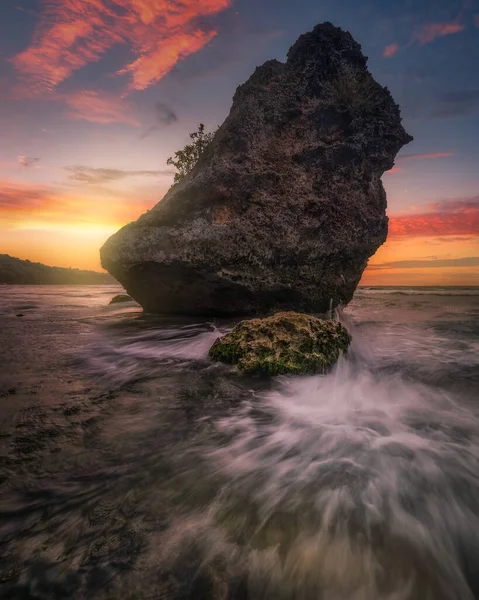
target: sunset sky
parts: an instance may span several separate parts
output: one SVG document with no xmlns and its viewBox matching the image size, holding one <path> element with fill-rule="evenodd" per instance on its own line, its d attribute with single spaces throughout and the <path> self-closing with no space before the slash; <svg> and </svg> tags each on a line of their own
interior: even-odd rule
<svg viewBox="0 0 479 600">
<path fill-rule="evenodd" d="M 172 183 L 173 175 L 165 160 L 183 145 L 201 120 L 211 130 L 226 118 L 235 88 L 247 79 L 256 66 L 273 57 L 284 61 L 286 52 L 299 35 L 325 19 L 351 32 L 369 58 L 369 68 L 380 84 L 388 86 L 402 110 L 405 128 L 416 139 L 400 153 L 394 169 L 383 176 L 388 198 L 390 229 L 388 241 L 373 257 L 361 283 L 368 285 L 479 285 L 479 0 L 193 0 L 0 0 L 0 252 L 59 266 L 100 269 L 98 249 L 108 236 L 158 202 Z"/>
</svg>

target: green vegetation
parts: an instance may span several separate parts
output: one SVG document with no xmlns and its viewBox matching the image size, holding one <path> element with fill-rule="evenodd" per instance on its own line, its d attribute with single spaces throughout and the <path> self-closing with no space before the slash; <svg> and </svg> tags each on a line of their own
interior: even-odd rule
<svg viewBox="0 0 479 600">
<path fill-rule="evenodd" d="M 197 131 L 189 134 L 189 136 L 192 141 L 181 150 L 177 151 L 173 157 L 169 157 L 166 164 L 173 166 L 179 171 L 175 174 L 174 183 L 176 184 L 182 181 L 188 173 L 192 170 L 207 147 L 212 140 L 214 136 L 213 132 L 206 133 L 204 123 L 200 123 Z"/>
<path fill-rule="evenodd" d="M 20 284 L 24 285 L 33 284 L 41 285 L 46 284 L 72 285 L 77 284 L 91 285 L 112 284 L 117 283 L 115 279 L 106 273 L 100 273 L 93 271 L 47 266 L 40 263 L 35 263 L 28 260 L 23 260 L 4 254 L 0 254 L 0 284 Z"/>
<path fill-rule="evenodd" d="M 236 365 L 244 373 L 271 375 L 292 374 L 309 374 L 323 372 L 337 361 L 342 353 L 348 349 L 351 339 L 346 329 L 338 322 L 330 320 L 322 320 L 309 315 L 292 312 L 280 312 L 270 317 L 245 321 L 240 323 L 229 333 L 216 341 L 210 349 L 209 356 L 214 360 Z"/>
</svg>

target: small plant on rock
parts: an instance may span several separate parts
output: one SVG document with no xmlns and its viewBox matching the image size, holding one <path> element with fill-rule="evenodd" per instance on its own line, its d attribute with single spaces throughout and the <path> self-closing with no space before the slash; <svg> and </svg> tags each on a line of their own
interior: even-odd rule
<svg viewBox="0 0 479 600">
<path fill-rule="evenodd" d="M 197 131 L 189 134 L 191 142 L 185 146 L 182 150 L 175 152 L 174 157 L 168 157 L 167 164 L 177 168 L 177 172 L 174 177 L 174 183 L 176 184 L 182 181 L 185 177 L 194 167 L 205 150 L 212 140 L 214 136 L 214 132 L 206 132 L 204 124 L 200 123 Z"/>
</svg>

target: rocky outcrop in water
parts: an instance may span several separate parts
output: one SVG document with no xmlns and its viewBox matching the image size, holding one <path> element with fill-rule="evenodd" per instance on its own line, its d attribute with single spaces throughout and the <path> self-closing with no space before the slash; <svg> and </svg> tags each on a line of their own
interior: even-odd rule
<svg viewBox="0 0 479 600">
<path fill-rule="evenodd" d="M 285 64 L 274 60 L 264 63 L 235 93 L 231 112 L 190 174 L 170 191 L 153 209 L 112 236 L 101 249 L 102 264 L 148 312 L 200 314 L 259 314 L 288 309 L 324 313 L 333 305 L 349 303 L 369 258 L 387 238 L 386 195 L 380 178 L 393 164 L 397 152 L 412 139 L 402 127 L 400 113 L 388 90 L 375 81 L 366 68 L 367 60 L 350 34 L 326 22 L 300 37 L 290 50 Z"/>
<path fill-rule="evenodd" d="M 347 331 L 339 322 L 331 320 L 322 320 L 312 316 L 291 312 L 280 312 L 270 317 L 244 321 L 237 325 L 231 332 L 216 340 L 208 354 L 213 360 L 236 365 L 243 373 L 270 375 L 293 374 L 297 375 L 323 372 L 337 362 L 341 354 L 348 349 L 351 339 Z"/>
</svg>

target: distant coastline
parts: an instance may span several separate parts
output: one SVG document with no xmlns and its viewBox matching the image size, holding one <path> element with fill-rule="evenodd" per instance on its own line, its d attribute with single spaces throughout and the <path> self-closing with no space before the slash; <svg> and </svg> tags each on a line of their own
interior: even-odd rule
<svg viewBox="0 0 479 600">
<path fill-rule="evenodd" d="M 39 285 L 101 285 L 116 284 L 117 282 L 110 274 L 93 271 L 76 269 L 72 268 L 54 267 L 13 257 L 6 254 L 0 254 L 0 284 Z"/>
</svg>

